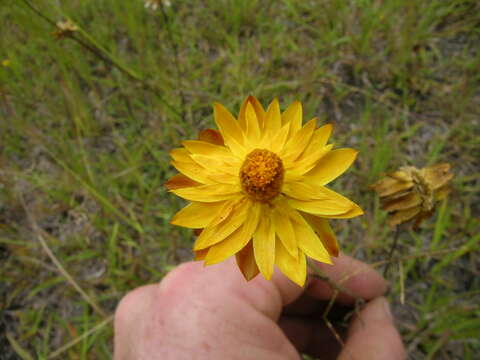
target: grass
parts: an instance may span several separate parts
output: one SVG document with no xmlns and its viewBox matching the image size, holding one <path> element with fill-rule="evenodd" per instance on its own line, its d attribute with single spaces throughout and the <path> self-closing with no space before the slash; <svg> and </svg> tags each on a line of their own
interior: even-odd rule
<svg viewBox="0 0 480 360">
<path fill-rule="evenodd" d="M 284 106 L 296 99 L 302 101 L 306 118 L 316 116 L 335 125 L 334 142 L 361 150 L 354 168 L 333 184 L 367 211 L 363 218 L 333 223 L 344 250 L 372 264 L 386 259 L 393 239 L 377 200 L 367 186 L 383 173 L 409 163 L 418 167 L 447 160 L 456 174 L 453 193 L 418 232 L 401 232 L 397 254 L 402 258 L 389 270 L 395 314 L 411 359 L 473 359 L 480 350 L 479 291 L 479 180 L 480 51 L 480 5 L 474 0 L 370 1 L 366 0 L 302 2 L 294 1 L 180 1 L 156 11 L 145 10 L 142 1 L 35 1 L 35 9 L 53 21 L 69 19 L 79 26 L 76 36 L 94 52 L 69 38 L 56 39 L 51 35 L 56 29 L 21 1 L 6 0 L 0 10 L 3 31 L 0 40 L 0 336 L 1 359 L 110 359 L 112 338 L 111 317 L 120 298 L 135 286 L 158 281 L 178 263 L 191 259 L 192 233 L 168 225 L 169 218 L 183 205 L 161 186 L 173 173 L 167 151 L 213 123 L 211 104 L 218 100 L 236 113 L 243 98 L 252 93 L 265 104 L 277 96 Z"/>
</svg>

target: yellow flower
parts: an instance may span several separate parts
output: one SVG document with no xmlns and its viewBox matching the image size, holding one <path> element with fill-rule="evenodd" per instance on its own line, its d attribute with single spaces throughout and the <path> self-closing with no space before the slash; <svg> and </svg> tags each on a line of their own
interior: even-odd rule
<svg viewBox="0 0 480 360">
<path fill-rule="evenodd" d="M 174 149 L 171 153 L 173 166 L 180 172 L 167 182 L 166 186 L 175 194 L 192 202 L 173 217 L 171 224 L 202 230 L 193 246 L 197 260 L 203 260 L 206 265 L 215 264 L 235 255 L 239 267 L 246 279 L 250 280 L 260 272 L 267 279 L 271 278 L 275 266 L 293 281 L 303 287 L 306 277 L 306 256 L 321 262 L 331 264 L 331 256 L 337 256 L 339 251 L 337 241 L 326 218 L 352 218 L 363 213 L 358 205 L 324 186 L 344 172 L 353 162 L 357 154 L 355 150 L 347 148 L 332 150 L 332 144 L 326 144 L 333 128 L 330 124 L 317 128 L 315 117 L 302 127 L 302 107 L 300 102 L 295 102 L 281 114 L 278 101 L 274 99 L 266 111 L 255 97 L 249 97 L 244 101 L 237 120 L 219 103 L 214 104 L 215 121 L 220 131 L 209 129 L 200 132 L 198 140 L 183 141 L 182 148 Z"/>
<path fill-rule="evenodd" d="M 422 221 L 432 215 L 435 207 L 435 202 L 444 199 L 450 191 L 449 184 L 454 175 L 450 171 L 450 166 L 447 162 L 418 169 L 412 166 L 404 166 L 393 172 L 388 174 L 371 186 L 377 193 L 381 199 L 383 209 L 389 213 L 388 224 L 393 227 L 403 223 L 415 220 L 413 227 L 418 227 Z"/>
</svg>

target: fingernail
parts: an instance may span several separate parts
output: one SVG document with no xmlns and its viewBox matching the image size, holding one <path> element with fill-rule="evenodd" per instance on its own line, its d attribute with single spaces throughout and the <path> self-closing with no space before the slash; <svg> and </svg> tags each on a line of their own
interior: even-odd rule
<svg viewBox="0 0 480 360">
<path fill-rule="evenodd" d="M 373 300 L 372 301 L 369 305 L 367 310 L 369 314 L 368 316 L 373 320 L 380 321 L 391 320 L 392 316 L 389 304 L 386 298 L 384 297 L 380 297 Z"/>
<path fill-rule="evenodd" d="M 392 319 L 392 315 L 390 306 L 388 300 L 384 297 L 381 298 L 382 303 L 382 307 L 384 314 L 384 316 L 390 319 Z"/>
</svg>

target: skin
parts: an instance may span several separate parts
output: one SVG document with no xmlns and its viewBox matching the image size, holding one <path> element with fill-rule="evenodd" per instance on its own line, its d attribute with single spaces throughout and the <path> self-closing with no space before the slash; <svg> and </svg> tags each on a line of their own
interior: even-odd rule
<svg viewBox="0 0 480 360">
<path fill-rule="evenodd" d="M 321 318 L 321 314 L 332 294 L 330 286 L 318 279 L 309 278 L 305 287 L 301 288 L 277 271 L 270 282 L 259 276 L 247 283 L 237 268 L 234 260 L 207 267 L 198 262 L 185 263 L 173 270 L 158 284 L 140 287 L 127 294 L 119 303 L 115 316 L 115 335 L 114 346 L 115 360 L 224 359 L 301 359 L 300 352 L 326 359 L 356 360 L 405 359 L 405 351 L 389 310 L 389 306 L 383 295 L 387 288 L 385 280 L 371 267 L 348 256 L 342 254 L 334 260 L 335 266 L 317 264 L 333 281 L 340 281 L 347 275 L 353 275 L 342 284 L 357 296 L 364 298 L 367 302 L 349 324 L 348 329 L 335 325 L 338 333 L 344 340 L 343 348 Z M 329 315 L 333 323 L 352 310 L 354 300 L 346 294 L 341 294 Z"/>
</svg>

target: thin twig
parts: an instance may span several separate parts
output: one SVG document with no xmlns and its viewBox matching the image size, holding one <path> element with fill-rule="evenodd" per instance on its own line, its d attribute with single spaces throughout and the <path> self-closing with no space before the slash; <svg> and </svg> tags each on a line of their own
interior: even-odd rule
<svg viewBox="0 0 480 360">
<path fill-rule="evenodd" d="M 310 275 L 314 277 L 324 281 L 331 287 L 339 293 L 344 293 L 355 299 L 355 300 L 361 302 L 365 300 L 355 294 L 347 288 L 340 284 L 349 278 L 344 278 L 339 282 L 334 281 L 320 269 L 316 265 L 313 261 L 309 261 L 309 268 L 313 270 L 315 273 Z"/>
<path fill-rule="evenodd" d="M 394 238 L 393 243 L 391 247 L 389 252 L 388 259 L 391 260 L 396 249 L 398 242 L 399 236 L 401 231 L 400 226 L 397 226 L 395 230 Z M 391 262 L 387 262 L 383 272 L 383 277 L 386 277 L 390 266 Z"/>
<path fill-rule="evenodd" d="M 27 0 L 22 0 L 28 8 L 33 11 L 36 15 L 40 17 L 46 21 L 50 24 L 54 26 L 56 26 L 56 22 L 45 15 L 38 10 Z"/>
<path fill-rule="evenodd" d="M 400 302 L 403 306 L 405 303 L 405 282 L 404 275 L 403 262 L 398 262 L 399 266 L 399 270 L 400 294 Z"/>
<path fill-rule="evenodd" d="M 361 320 L 359 313 L 360 306 L 365 303 L 364 299 L 358 296 L 342 285 L 338 282 L 334 281 L 320 269 L 318 267 L 313 261 L 309 261 L 309 268 L 315 273 L 310 275 L 315 278 L 319 279 L 327 283 L 332 289 L 333 293 L 325 310 L 322 315 L 322 318 L 325 323 L 334 336 L 338 343 L 344 348 L 344 343 L 342 339 L 328 318 L 328 314 L 329 314 L 337 298 L 340 293 L 344 293 L 352 297 L 355 301 L 355 306 L 354 310 L 358 318 Z M 346 281 L 342 279 L 341 282 Z"/>
<path fill-rule="evenodd" d="M 79 342 L 101 329 L 112 321 L 114 317 L 113 314 L 95 326 L 69 342 L 59 348 L 53 352 L 48 356 L 48 359 L 52 359 L 58 356 Z"/>
</svg>

